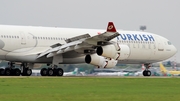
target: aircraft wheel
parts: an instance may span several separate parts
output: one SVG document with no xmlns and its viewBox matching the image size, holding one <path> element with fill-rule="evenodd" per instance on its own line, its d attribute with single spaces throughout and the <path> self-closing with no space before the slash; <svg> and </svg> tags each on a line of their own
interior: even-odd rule
<svg viewBox="0 0 180 101">
<path fill-rule="evenodd" d="M 54 76 L 54 74 L 55 74 L 53 69 L 52 68 L 48 68 L 47 74 L 49 75 L 47 76 Z"/>
<path fill-rule="evenodd" d="M 63 76 L 64 71 L 63 70 L 62 68 L 58 68 L 56 71 L 58 72 L 56 73 L 58 77 L 59 76 Z"/>
<path fill-rule="evenodd" d="M 149 69 L 147 72 L 147 76 L 151 76 L 151 71 Z"/>
<path fill-rule="evenodd" d="M 146 71 L 144 70 L 143 72 L 143 76 L 146 76 Z"/>
<path fill-rule="evenodd" d="M 41 76 L 47 76 L 47 69 L 46 68 L 42 68 L 40 72 Z"/>
<path fill-rule="evenodd" d="M 26 71 L 26 75 L 29 76 L 31 76 L 32 72 L 32 70 L 28 68 Z"/>
<path fill-rule="evenodd" d="M 23 73 L 20 75 L 25 76 L 30 76 L 32 74 L 32 70 L 28 68 L 24 68 Z"/>
<path fill-rule="evenodd" d="M 151 71 L 149 70 L 144 70 L 143 72 L 143 76 L 151 76 Z"/>
<path fill-rule="evenodd" d="M 21 72 L 20 69 L 16 68 L 14 70 L 14 75 L 16 76 L 20 76 Z"/>
<path fill-rule="evenodd" d="M 6 68 L 4 73 L 6 77 L 7 76 L 10 76 L 11 74 L 11 69 L 10 68 Z"/>
<path fill-rule="evenodd" d="M 2 68 L 0 68 L 0 76 L 3 76 L 4 75 L 4 71 L 6 71 Z"/>
</svg>

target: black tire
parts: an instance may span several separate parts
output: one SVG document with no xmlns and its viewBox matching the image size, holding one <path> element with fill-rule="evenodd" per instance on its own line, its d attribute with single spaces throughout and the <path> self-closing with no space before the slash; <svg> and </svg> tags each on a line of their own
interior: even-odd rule
<svg viewBox="0 0 180 101">
<path fill-rule="evenodd" d="M 14 71 L 14 75 L 16 76 L 20 76 L 21 74 L 21 70 L 17 68 L 15 68 Z"/>
<path fill-rule="evenodd" d="M 46 68 L 42 68 L 40 72 L 41 76 L 47 76 L 47 69 Z"/>
<path fill-rule="evenodd" d="M 56 75 L 59 76 L 63 76 L 64 71 L 63 70 L 62 68 L 58 68 L 56 71 Z"/>
<path fill-rule="evenodd" d="M 26 72 L 26 76 L 31 76 L 32 72 L 32 70 L 31 69 L 27 69 Z"/>
<path fill-rule="evenodd" d="M 22 76 L 26 76 L 26 72 L 27 68 L 23 68 L 23 70 L 21 74 Z"/>
<path fill-rule="evenodd" d="M 54 70 L 52 68 L 48 68 L 47 72 L 48 76 L 54 76 L 55 74 Z"/>
<path fill-rule="evenodd" d="M 151 71 L 149 69 L 147 72 L 147 76 L 151 76 Z"/>
<path fill-rule="evenodd" d="M 143 72 L 143 76 L 147 76 L 147 70 L 144 70 Z"/>
<path fill-rule="evenodd" d="M 25 76 L 31 76 L 32 72 L 32 70 L 28 68 L 26 68 L 22 71 L 24 72 L 20 75 Z"/>
<path fill-rule="evenodd" d="M 6 68 L 4 73 L 6 77 L 7 76 L 9 76 L 13 73 L 11 73 L 11 69 L 10 68 Z"/>
<path fill-rule="evenodd" d="M 143 76 L 151 76 L 151 71 L 149 70 L 144 70 L 143 72 Z"/>
<path fill-rule="evenodd" d="M 5 71 L 3 68 L 0 68 L 0 76 L 3 76 Z"/>
</svg>

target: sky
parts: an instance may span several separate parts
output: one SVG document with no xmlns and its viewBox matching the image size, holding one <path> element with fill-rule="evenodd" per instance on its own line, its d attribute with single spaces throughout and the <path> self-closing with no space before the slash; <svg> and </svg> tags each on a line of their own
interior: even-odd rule
<svg viewBox="0 0 180 101">
<path fill-rule="evenodd" d="M 146 25 L 147 29 L 146 31 L 160 35 L 165 37 L 171 41 L 175 46 L 180 51 L 179 39 L 180 19 L 180 0 L 0 0 L 0 24 L 11 25 L 23 25 L 32 26 L 65 27 L 75 28 L 106 29 L 107 24 L 109 21 L 113 21 L 117 29 L 130 30 L 139 30 L 140 25 Z M 175 56 L 169 59 L 173 61 L 180 62 L 180 52 L 178 52 Z"/>
</svg>

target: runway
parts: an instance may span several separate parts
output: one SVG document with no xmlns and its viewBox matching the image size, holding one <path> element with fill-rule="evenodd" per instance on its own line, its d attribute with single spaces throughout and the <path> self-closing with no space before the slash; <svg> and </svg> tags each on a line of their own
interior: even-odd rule
<svg viewBox="0 0 180 101">
<path fill-rule="evenodd" d="M 60 77 L 56 76 L 0 76 L 0 78 L 148 78 L 146 79 L 151 78 L 180 78 L 180 76 L 152 76 L 148 77 L 140 76 L 64 76 Z"/>
</svg>

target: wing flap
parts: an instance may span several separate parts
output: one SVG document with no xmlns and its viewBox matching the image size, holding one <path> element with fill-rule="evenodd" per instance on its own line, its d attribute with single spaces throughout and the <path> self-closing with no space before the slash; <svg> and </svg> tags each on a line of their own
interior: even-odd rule
<svg viewBox="0 0 180 101">
<path fill-rule="evenodd" d="M 89 34 L 86 34 L 82 35 L 70 38 L 64 41 L 66 41 L 66 43 L 68 43 L 82 39 L 88 38 L 91 37 Z"/>
</svg>

